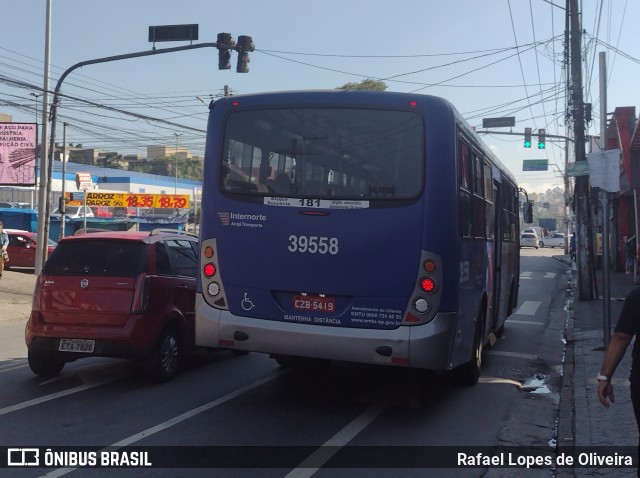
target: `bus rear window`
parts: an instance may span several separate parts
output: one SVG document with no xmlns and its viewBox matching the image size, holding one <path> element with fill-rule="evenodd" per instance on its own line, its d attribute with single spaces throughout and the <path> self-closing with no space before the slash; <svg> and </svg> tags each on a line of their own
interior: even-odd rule
<svg viewBox="0 0 640 478">
<path fill-rule="evenodd" d="M 410 199 L 419 195 L 423 186 L 424 138 L 422 118 L 416 113 L 390 110 L 334 108 L 281 108 L 234 112 L 229 115 L 226 126 L 221 172 L 222 189 L 230 193 L 247 194 L 265 196 L 352 199 Z"/>
</svg>

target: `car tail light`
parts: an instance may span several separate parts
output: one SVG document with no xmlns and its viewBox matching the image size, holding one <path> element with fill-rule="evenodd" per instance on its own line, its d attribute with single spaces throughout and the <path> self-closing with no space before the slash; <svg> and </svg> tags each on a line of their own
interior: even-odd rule
<svg viewBox="0 0 640 478">
<path fill-rule="evenodd" d="M 145 312 L 147 308 L 148 304 L 148 294 L 147 277 L 145 273 L 141 273 L 136 279 L 134 285 L 134 294 L 131 309 L 131 313 L 140 314 Z"/>
<path fill-rule="evenodd" d="M 36 278 L 34 290 L 32 302 L 32 312 L 40 312 L 41 308 L 40 305 L 41 301 L 42 283 L 43 279 L 41 274 Z"/>
</svg>

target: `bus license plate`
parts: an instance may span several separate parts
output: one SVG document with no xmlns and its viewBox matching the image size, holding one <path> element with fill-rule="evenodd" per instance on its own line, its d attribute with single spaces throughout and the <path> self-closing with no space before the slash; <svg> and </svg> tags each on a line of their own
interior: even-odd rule
<svg viewBox="0 0 640 478">
<path fill-rule="evenodd" d="M 84 353 L 93 353 L 95 345 L 95 340 L 68 339 L 61 339 L 59 346 L 59 351 L 69 352 Z"/>
<path fill-rule="evenodd" d="M 298 310 L 325 312 L 335 312 L 336 308 L 335 305 L 335 299 L 330 297 L 296 295 L 293 299 L 293 307 Z"/>
</svg>

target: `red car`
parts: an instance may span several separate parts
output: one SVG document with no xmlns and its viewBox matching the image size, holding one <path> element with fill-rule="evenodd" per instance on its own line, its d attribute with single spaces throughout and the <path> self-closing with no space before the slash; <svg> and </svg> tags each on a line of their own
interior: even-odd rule
<svg viewBox="0 0 640 478">
<path fill-rule="evenodd" d="M 7 251 L 10 260 L 5 265 L 5 269 L 16 267 L 34 268 L 35 264 L 37 237 L 37 233 L 22 230 L 10 229 L 4 229 L 7 233 L 9 237 L 9 244 Z M 48 254 L 50 255 L 58 244 L 49 238 L 48 245 Z"/>
<path fill-rule="evenodd" d="M 45 264 L 36 282 L 32 310 L 25 332 L 29 366 L 39 376 L 52 376 L 58 374 L 66 363 L 80 358 L 97 356 L 136 359 L 142 359 L 153 378 L 159 381 L 168 381 L 176 374 L 183 352 L 194 347 L 195 296 L 198 242 L 196 236 L 179 231 L 164 230 L 145 232 L 112 231 L 90 233 L 63 238 Z"/>
<path fill-rule="evenodd" d="M 114 216 L 113 212 L 107 207 L 101 206 L 97 206 L 90 209 L 93 211 L 95 217 L 102 218 L 110 218 Z"/>
</svg>

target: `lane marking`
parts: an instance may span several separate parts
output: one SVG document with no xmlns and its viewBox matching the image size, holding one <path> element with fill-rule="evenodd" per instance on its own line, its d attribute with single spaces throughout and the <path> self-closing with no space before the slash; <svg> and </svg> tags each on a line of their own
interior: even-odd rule
<svg viewBox="0 0 640 478">
<path fill-rule="evenodd" d="M 109 380 L 107 381 L 102 381 L 89 384 L 80 385 L 63 391 L 54 393 L 6 407 L 0 409 L 0 416 L 34 406 L 53 400 L 80 392 L 103 385 L 114 380 Z"/>
<path fill-rule="evenodd" d="M 526 279 L 528 280 L 533 279 L 531 271 L 523 271 L 525 272 L 521 272 L 519 278 L 522 279 Z"/>
<path fill-rule="evenodd" d="M 328 461 L 372 422 L 388 407 L 385 405 L 374 405 L 363 412 L 327 441 L 295 468 L 284 477 L 287 478 L 309 478 L 322 468 L 323 465 Z"/>
<path fill-rule="evenodd" d="M 533 360 L 537 360 L 539 356 L 532 354 L 527 354 L 515 352 L 500 351 L 490 350 L 485 350 L 484 354 L 485 353 L 491 355 L 505 356 L 515 358 L 519 358 Z"/>
<path fill-rule="evenodd" d="M 83 384 L 55 393 L 46 395 L 10 406 L 2 408 L 0 408 L 0 416 L 47 402 L 53 400 L 77 393 L 94 388 L 122 379 L 127 375 L 125 363 L 123 366 L 110 368 L 103 373 L 101 380 L 93 380 L 91 372 L 99 367 L 99 365 L 92 365 L 72 375 L 59 375 L 51 378 L 40 383 L 39 387 L 60 381 L 77 378 L 83 382 Z"/>
<path fill-rule="evenodd" d="M 278 374 L 259 380 L 229 393 L 219 398 L 202 405 L 140 432 L 136 434 L 132 435 L 104 448 L 99 451 L 106 450 L 115 451 L 144 439 L 194 417 L 195 416 L 210 410 L 254 389 L 278 378 L 282 377 L 284 372 L 279 372 Z M 79 468 L 58 468 L 38 478 L 55 478 L 60 477 L 72 472 Z"/>
<path fill-rule="evenodd" d="M 556 273 L 554 272 L 547 272 L 544 276 L 544 278 L 554 278 L 556 277 Z"/>
<path fill-rule="evenodd" d="M 26 359 L 9 359 L 5 360 L 0 360 L 0 372 L 4 372 L 13 370 L 26 367 L 27 365 Z"/>
<path fill-rule="evenodd" d="M 522 315 L 534 315 L 541 304 L 541 301 L 524 301 L 522 305 L 516 310 L 515 314 Z"/>
<path fill-rule="evenodd" d="M 519 320 L 515 320 L 511 319 L 507 322 L 510 324 L 530 325 L 544 326 L 544 324 L 540 322 L 531 321 Z"/>
</svg>

